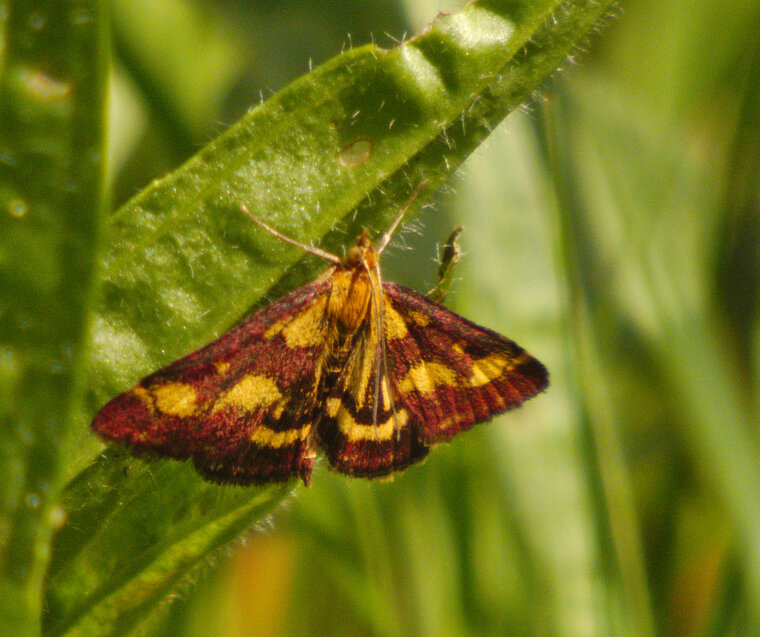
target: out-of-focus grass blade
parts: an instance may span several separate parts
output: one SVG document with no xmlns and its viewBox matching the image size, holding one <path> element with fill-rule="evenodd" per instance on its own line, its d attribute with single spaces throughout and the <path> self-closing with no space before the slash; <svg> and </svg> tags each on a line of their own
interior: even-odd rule
<svg viewBox="0 0 760 637">
<path fill-rule="evenodd" d="M 599 453 L 603 453 L 605 436 L 633 435 L 624 429 L 654 425 L 652 433 L 682 446 L 690 465 L 721 499 L 732 522 L 743 557 L 740 564 L 747 581 L 748 609 L 760 608 L 759 532 L 760 488 L 760 450 L 754 437 L 752 397 L 734 351 L 744 346 L 732 341 L 715 306 L 714 271 L 720 215 L 715 178 L 707 171 L 724 160 L 717 151 L 710 156 L 711 165 L 681 138 L 669 139 L 671 130 L 655 120 L 629 118 L 630 103 L 618 103 L 613 92 L 602 95 L 573 91 L 557 125 L 552 131 L 559 160 L 564 245 L 573 282 L 572 293 L 581 320 L 577 326 L 579 340 L 593 343 L 596 356 L 588 357 L 589 350 L 580 346 L 581 364 L 594 370 L 585 382 L 607 397 L 610 418 L 592 418 L 592 430 Z M 616 559 L 632 596 L 644 589 L 637 565 L 643 558 L 630 548 L 638 543 L 628 504 L 620 498 L 620 479 L 600 465 L 617 554 Z M 672 465 L 663 465 L 650 478 L 652 484 L 669 482 L 663 489 L 697 491 L 694 485 L 674 484 L 681 459 L 667 458 Z M 723 511 L 712 513 L 720 529 Z M 656 584 L 664 588 L 674 584 L 667 580 Z M 592 125 L 598 129 L 594 135 L 588 133 Z"/>
<path fill-rule="evenodd" d="M 211 5 L 205 7 L 199 3 L 182 0 L 132 0 L 109 2 L 116 47 L 122 61 L 148 91 L 152 105 L 160 111 L 161 121 L 177 134 L 187 148 L 192 148 L 192 141 L 211 130 L 226 98 L 248 64 L 244 42 L 220 9 Z"/>
<path fill-rule="evenodd" d="M 584 450 L 576 368 L 568 367 L 568 306 L 558 274 L 563 272 L 556 250 L 559 239 L 551 187 L 551 176 L 539 152 L 530 117 L 513 116 L 504 131 L 468 162 L 469 179 L 459 192 L 468 209 L 460 211 L 466 228 L 462 241 L 465 256 L 457 272 L 463 280 L 452 295 L 452 302 L 465 309 L 472 319 L 510 336 L 546 364 L 551 373 L 548 391 L 488 428 L 512 513 L 524 582 L 529 598 L 525 604 L 540 604 L 545 611 L 533 629 L 561 635 L 613 634 L 611 606 L 621 603 L 602 568 L 604 548 L 600 547 L 594 475 L 596 470 Z M 624 614 L 627 622 L 634 623 L 630 614 Z M 509 161 L 509 172 L 500 168 Z"/>
<path fill-rule="evenodd" d="M 0 477 L 0 634 L 18 636 L 38 634 L 41 608 L 41 594 L 52 532 L 64 519 L 58 500 L 64 480 L 71 435 L 76 426 L 70 415 L 80 412 L 87 326 L 91 315 L 92 285 L 104 198 L 105 102 L 108 54 L 102 2 L 84 0 L 74 3 L 0 2 Z"/>
</svg>

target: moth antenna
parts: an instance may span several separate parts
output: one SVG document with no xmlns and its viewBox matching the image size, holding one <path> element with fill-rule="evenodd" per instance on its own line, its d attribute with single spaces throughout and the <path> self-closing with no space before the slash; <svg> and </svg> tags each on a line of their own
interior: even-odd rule
<svg viewBox="0 0 760 637">
<path fill-rule="evenodd" d="M 375 250 L 378 257 L 387 246 L 401 220 L 421 191 L 430 181 L 424 178 L 417 186 L 406 203 L 402 206 L 388 230 L 384 233 L 375 246 Z"/>
<path fill-rule="evenodd" d="M 309 253 L 329 261 L 338 265 L 342 263 L 341 257 L 315 247 L 304 244 L 281 233 L 264 222 L 249 211 L 245 204 L 240 204 L 241 211 L 249 217 L 252 221 L 265 230 L 276 237 Z"/>
</svg>

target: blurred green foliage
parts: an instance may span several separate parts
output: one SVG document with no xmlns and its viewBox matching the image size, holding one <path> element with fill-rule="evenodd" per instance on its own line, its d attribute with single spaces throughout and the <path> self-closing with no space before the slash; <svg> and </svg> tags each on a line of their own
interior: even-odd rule
<svg viewBox="0 0 760 637">
<path fill-rule="evenodd" d="M 102 221 L 105 212 L 106 158 L 104 141 L 109 53 L 105 31 L 104 7 L 95 0 L 75 3 L 0 2 L 0 601 L 0 633 L 22 637 L 37 633 L 42 603 L 41 591 L 48 562 L 51 537 L 66 517 L 57 499 L 66 480 L 67 450 L 80 428 L 73 415 L 81 412 L 86 352 Z"/>
<path fill-rule="evenodd" d="M 46 629 L 54 634 L 226 635 L 747 635 L 760 633 L 760 226 L 758 191 L 760 172 L 760 2 L 640 0 L 626 3 L 573 52 L 573 60 L 530 103 L 495 130 L 438 197 L 434 212 L 424 211 L 386 254 L 384 276 L 424 291 L 434 282 L 436 245 L 461 223 L 463 252 L 446 305 L 515 339 L 547 364 L 553 377 L 550 389 L 523 408 L 463 436 L 390 483 L 349 480 L 319 468 L 310 491 L 301 490 L 227 552 L 212 551 L 282 499 L 285 489 L 259 493 L 199 484 L 189 466 L 146 463 L 112 451 L 91 465 L 96 448 L 84 418 L 71 417 L 62 465 L 52 482 L 74 479 L 65 493 L 69 519 L 55 543 Z M 440 9 L 459 10 L 459 3 L 326 1 L 276 2 L 115 0 L 110 6 L 115 55 L 110 108 L 111 189 L 115 208 L 184 161 L 249 108 L 337 53 L 374 40 L 385 47 L 424 27 Z M 98 374 L 88 414 L 110 390 L 189 348 L 197 337 L 185 324 L 197 318 L 207 334 L 217 333 L 267 288 L 244 274 L 234 285 L 249 301 L 229 302 L 202 274 L 217 277 L 223 268 L 207 256 L 194 274 L 215 306 L 172 319 L 177 338 L 151 336 L 155 348 L 101 363 L 124 378 Z M 138 574 L 121 588 L 98 593 L 106 601 L 71 633 L 54 618 L 75 616 L 85 582 L 78 574 L 122 569 Z M 7 480 L 3 497 L 33 523 L 43 522 L 42 543 L 61 521 L 50 498 L 39 511 Z M 5 409 L 19 383 L 15 352 L 0 348 L 0 407 Z M 145 325 L 160 326 L 166 317 L 149 308 L 152 287 L 136 308 L 110 296 L 111 310 L 143 316 Z M 193 569 L 182 582 L 167 550 L 158 564 L 143 546 L 172 547 Z M 61 209 L 97 210 L 97 182 L 86 189 L 87 203 L 68 198 Z M 8 171 L 8 140 L 24 139 L 1 124 L 0 170 Z M 94 260 L 96 231 L 71 223 L 72 233 L 81 232 L 89 258 Z M 219 227 L 219 241 L 244 241 L 238 222 Z M 135 527 L 134 512 L 154 510 L 158 501 L 166 514 Z M 14 3 L 0 3 L 0 34 L 8 33 Z M 77 413 L 75 377 L 65 387 L 66 413 Z M 0 218 L 16 210 L 19 197 L 2 192 Z M 175 235 L 182 238 L 207 219 L 185 217 Z M 253 244 L 255 270 L 275 243 Z M 18 82 L 4 74 L 3 113 Z M 391 202 L 366 213 L 378 222 L 391 212 Z M 109 521 L 106 531 L 95 534 L 93 511 Z M 310 263 L 290 274 L 293 282 L 318 265 Z M 193 253 L 200 241 L 167 246 Z M 334 219 L 325 217 L 313 234 L 322 236 Z M 62 311 L 78 330 L 85 319 Z M 11 38 L 0 35 L 0 52 L 8 52 Z M 125 273 L 108 258 L 103 271 Z M 85 286 L 75 307 L 89 307 Z M 222 266 L 248 269 L 242 258 Z M 62 287 L 46 289 L 60 303 Z M 96 121 L 102 106 L 89 102 Z"/>
</svg>

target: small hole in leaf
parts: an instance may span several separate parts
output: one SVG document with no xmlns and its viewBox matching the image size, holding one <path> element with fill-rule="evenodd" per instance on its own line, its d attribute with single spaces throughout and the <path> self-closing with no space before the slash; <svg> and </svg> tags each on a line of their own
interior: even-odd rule
<svg viewBox="0 0 760 637">
<path fill-rule="evenodd" d="M 372 155 L 373 147 L 371 140 L 367 139 L 359 139 L 349 144 L 342 149 L 339 155 L 339 160 L 342 165 L 348 167 L 355 167 L 366 163 Z"/>
</svg>

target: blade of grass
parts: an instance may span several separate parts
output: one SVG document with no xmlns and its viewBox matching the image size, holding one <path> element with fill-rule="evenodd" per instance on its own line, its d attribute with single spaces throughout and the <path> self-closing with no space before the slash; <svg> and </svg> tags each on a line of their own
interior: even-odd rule
<svg viewBox="0 0 760 637">
<path fill-rule="evenodd" d="M 760 586 L 758 563 L 758 446 L 751 432 L 755 429 L 740 369 L 734 355 L 738 345 L 729 341 L 713 305 L 711 273 L 714 257 L 720 250 L 714 243 L 719 221 L 715 178 L 707 170 L 709 164 L 674 132 L 652 119 L 630 117 L 631 104 L 618 102 L 608 95 L 573 101 L 564 111 L 561 124 L 555 127 L 558 153 L 568 152 L 556 174 L 565 176 L 562 188 L 565 249 L 577 308 L 580 366 L 585 371 L 593 438 L 596 449 L 615 556 L 628 604 L 642 620 L 650 613 L 646 598 L 647 562 L 638 533 L 637 515 L 630 490 L 631 477 L 617 443 L 625 426 L 655 418 L 659 431 L 684 457 L 667 459 L 676 466 L 658 466 L 663 481 L 679 482 L 674 489 L 699 492 L 706 483 L 726 507 L 715 517 L 731 516 L 742 554 L 741 565 L 747 584 L 748 608 L 755 617 Z M 632 392 L 625 403 L 624 390 L 605 379 L 621 379 L 628 375 L 645 391 Z M 686 462 L 702 477 L 699 486 L 685 484 L 673 469 L 681 471 Z M 598 130 L 592 135 L 572 121 L 592 121 Z M 716 142 L 709 161 L 720 164 L 721 144 Z M 668 607 L 653 595 L 654 607 Z M 672 573 L 673 564 L 658 565 Z M 670 581 L 654 583 L 664 588 Z"/>
<path fill-rule="evenodd" d="M 102 3 L 95 1 L 48 3 L 22 2 L 0 3 L 0 29 L 3 33 L 0 67 L 0 450 L 0 623 L 0 634 L 31 635 L 39 631 L 42 586 L 52 532 L 63 520 L 57 500 L 65 478 L 66 449 L 74 430 L 70 414 L 80 412 L 87 323 L 91 312 L 92 285 L 104 194 L 104 134 L 107 55 Z"/>
</svg>

